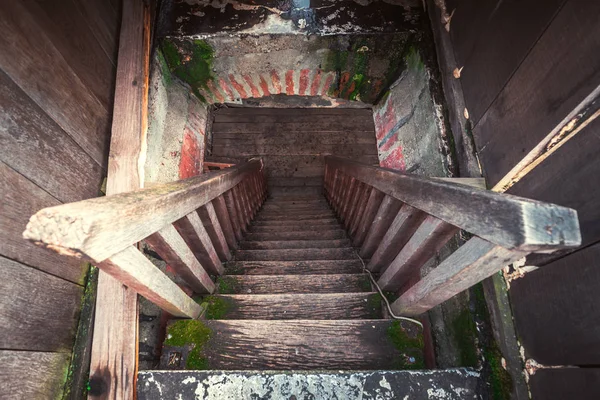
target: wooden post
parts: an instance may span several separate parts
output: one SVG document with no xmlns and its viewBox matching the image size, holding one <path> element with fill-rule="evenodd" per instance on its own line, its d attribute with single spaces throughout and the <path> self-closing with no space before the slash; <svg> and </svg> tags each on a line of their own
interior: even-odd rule
<svg viewBox="0 0 600 400">
<path fill-rule="evenodd" d="M 231 257 L 231 253 L 223 230 L 216 213 L 213 203 L 214 201 L 208 203 L 199 209 L 198 212 L 204 225 L 217 252 L 222 261 L 228 261 Z"/>
<path fill-rule="evenodd" d="M 386 195 L 383 200 L 372 223 L 368 233 L 363 243 L 359 253 L 361 257 L 370 259 L 396 216 L 402 204 L 401 202 L 395 199 L 390 196 Z"/>
<path fill-rule="evenodd" d="M 237 248 L 237 243 L 232 223 L 231 218 L 227 209 L 223 195 L 214 198 L 213 203 L 217 217 L 218 218 L 228 245 L 232 249 Z"/>
<path fill-rule="evenodd" d="M 211 241 L 208 233 L 204 227 L 197 212 L 194 211 L 183 218 L 175 222 L 174 225 L 203 267 L 212 275 L 220 275 L 224 273 L 224 268 Z"/>
<path fill-rule="evenodd" d="M 233 228 L 237 241 L 241 241 L 243 237 L 241 228 L 242 224 L 234 198 L 234 193 L 232 189 L 225 193 L 224 192 L 224 197 L 227 209 L 230 216 Z"/>
<path fill-rule="evenodd" d="M 354 220 L 350 228 L 349 234 L 351 238 L 355 238 L 361 221 L 366 210 L 367 202 L 373 189 L 369 185 L 364 184 L 364 189 L 361 196 L 358 206 L 358 211 Z"/>
<path fill-rule="evenodd" d="M 372 224 L 384 198 L 384 194 L 378 190 L 371 187 L 371 191 L 362 217 L 360 222 L 359 222 L 356 235 L 353 240 L 353 245 L 356 247 L 361 247 L 370 229 Z"/>
</svg>

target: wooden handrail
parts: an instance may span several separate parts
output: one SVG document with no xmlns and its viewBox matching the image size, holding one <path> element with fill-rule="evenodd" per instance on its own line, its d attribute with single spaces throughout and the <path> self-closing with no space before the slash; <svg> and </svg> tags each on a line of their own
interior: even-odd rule
<svg viewBox="0 0 600 400">
<path fill-rule="evenodd" d="M 231 257 L 230 246 L 234 248 L 253 217 L 266 198 L 267 188 L 262 159 L 254 159 L 245 163 L 184 180 L 120 194 L 87 200 L 44 209 L 32 216 L 23 235 L 27 239 L 65 255 L 84 258 L 94 263 L 102 270 L 175 316 L 197 318 L 201 311 L 200 306 L 141 253 L 133 244 L 144 240 L 170 265 L 192 291 L 198 293 L 212 293 L 216 287 L 210 275 L 221 275 L 224 271 L 222 263 Z M 234 230 L 241 233 L 237 238 Z"/>
<path fill-rule="evenodd" d="M 400 296 L 391 306 L 395 313 L 403 315 L 419 315 L 488 277 L 502 268 L 532 252 L 551 252 L 580 245 L 581 239 L 576 211 L 565 207 L 479 189 L 479 181 L 466 180 L 459 183 L 446 179 L 418 177 L 392 170 L 364 165 L 334 156 L 326 156 L 324 185 L 325 195 L 351 236 L 353 245 L 359 247 L 359 255 L 368 260 L 367 269 L 379 275 L 378 286 L 384 290 L 397 292 Z M 425 276 L 421 278 L 421 269 L 461 228 L 474 236 Z"/>
</svg>

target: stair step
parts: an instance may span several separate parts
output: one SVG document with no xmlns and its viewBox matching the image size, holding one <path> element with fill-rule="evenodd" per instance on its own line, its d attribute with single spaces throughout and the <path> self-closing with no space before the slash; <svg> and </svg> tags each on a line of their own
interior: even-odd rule
<svg viewBox="0 0 600 400">
<path fill-rule="evenodd" d="M 282 249 L 295 249 L 318 248 L 338 248 L 351 247 L 351 243 L 349 239 L 320 240 L 284 240 L 262 241 L 244 241 L 240 243 L 239 249 L 244 250 L 259 250 Z"/>
<path fill-rule="evenodd" d="M 356 259 L 357 257 L 353 248 L 321 249 L 314 249 L 286 249 L 264 250 L 240 250 L 236 252 L 236 260 L 245 261 L 291 261 L 314 260 L 335 260 Z"/>
<path fill-rule="evenodd" d="M 413 324 L 389 320 L 288 320 L 284 321 L 272 320 L 209 320 L 204 322 L 211 332 L 210 339 L 204 344 L 203 349 L 207 369 L 236 370 L 260 369 L 269 370 L 338 370 L 343 369 L 366 370 L 406 368 L 407 357 L 414 357 L 417 361 L 413 365 L 422 367 L 422 349 L 417 345 L 410 345 L 398 350 L 392 339 L 400 337 L 409 337 L 414 338 L 413 342 L 418 343 L 419 328 Z"/>
<path fill-rule="evenodd" d="M 273 177 L 269 179 L 269 187 L 294 187 L 313 186 L 322 187 L 324 182 L 323 176 L 315 176 L 313 177 Z"/>
<path fill-rule="evenodd" d="M 227 275 L 221 276 L 218 280 L 219 294 L 274 294 L 297 293 L 323 293 L 372 292 L 371 282 L 368 275 L 364 273 L 356 274 L 301 275 Z"/>
<path fill-rule="evenodd" d="M 262 213 L 254 219 L 254 223 L 266 222 L 285 221 L 290 223 L 302 221 L 320 219 L 335 219 L 335 214 L 331 211 L 327 211 L 323 212 L 295 213 L 262 214 Z"/>
<path fill-rule="evenodd" d="M 303 261 L 239 261 L 227 262 L 225 270 L 227 274 L 252 275 L 302 275 L 325 274 L 352 274 L 362 272 L 362 263 L 358 260 L 325 260 Z"/>
<path fill-rule="evenodd" d="M 269 201 L 264 204 L 264 207 L 279 207 L 296 206 L 325 205 L 329 204 L 325 198 L 322 195 L 314 197 L 310 197 L 302 199 L 295 198 L 289 199 L 269 199 Z"/>
<path fill-rule="evenodd" d="M 221 371 L 139 371 L 137 382 L 137 400 L 188 399 L 208 400 L 221 399 L 335 399 L 358 400 L 393 399 L 425 399 L 438 398 L 437 393 L 443 394 L 443 399 L 454 400 L 471 400 L 480 399 L 480 389 L 484 384 L 479 372 L 472 369 L 460 368 L 459 369 L 414 371 L 339 371 L 327 373 L 322 372 L 282 371 L 237 371 L 233 372 Z"/>
<path fill-rule="evenodd" d="M 284 186 L 277 186 L 269 187 L 269 195 L 272 197 L 299 196 L 308 196 L 306 195 L 321 196 L 322 198 L 323 189 L 323 185 L 319 186 L 292 186 L 288 187 Z"/>
<path fill-rule="evenodd" d="M 309 219 L 300 221 L 296 220 L 287 220 L 253 221 L 250 227 L 273 227 L 280 226 L 301 227 L 305 229 L 308 227 L 315 225 L 315 226 L 328 225 L 332 225 L 341 226 L 340 222 L 335 218 L 318 218 L 316 219 Z"/>
<path fill-rule="evenodd" d="M 245 239 L 249 241 L 259 241 L 282 240 L 318 240 L 341 239 L 347 238 L 346 232 L 342 229 L 312 229 L 314 230 L 290 231 L 283 231 L 267 233 L 249 233 L 245 235 Z"/>
<path fill-rule="evenodd" d="M 267 211 L 291 210 L 292 211 L 316 210 L 324 209 L 331 210 L 329 204 L 325 201 L 321 201 L 317 202 L 295 202 L 275 203 L 267 202 L 262 208 L 262 210 Z"/>
<path fill-rule="evenodd" d="M 224 312 L 219 312 L 218 319 L 245 319 L 284 320 L 313 319 L 324 320 L 347 319 L 371 319 L 382 318 L 381 299 L 380 295 L 375 292 L 357 293 L 309 294 L 275 294 L 253 295 L 238 294 L 232 295 L 212 295 L 225 302 L 219 302 L 219 307 L 223 308 Z M 210 313 L 210 307 L 207 313 L 207 319 Z"/>
</svg>

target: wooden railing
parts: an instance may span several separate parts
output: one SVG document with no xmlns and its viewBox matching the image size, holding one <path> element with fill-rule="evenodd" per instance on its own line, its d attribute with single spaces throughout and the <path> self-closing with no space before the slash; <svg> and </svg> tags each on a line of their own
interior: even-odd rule
<svg viewBox="0 0 600 400">
<path fill-rule="evenodd" d="M 391 170 L 363 165 L 349 160 L 328 156 L 326 160 L 324 185 L 326 197 L 343 223 L 363 259 L 368 259 L 367 269 L 379 275 L 378 284 L 383 290 L 396 292 L 401 295 L 392 305 L 392 310 L 399 315 L 414 316 L 426 311 L 479 282 L 513 262 L 532 252 L 549 252 L 579 246 L 581 242 L 578 218 L 575 210 L 555 205 L 475 188 L 441 179 L 420 177 Z M 430 259 L 461 229 L 474 236 L 421 278 L 421 268 Z"/>
<path fill-rule="evenodd" d="M 211 293 L 216 289 L 210 275 L 221 275 L 224 270 L 222 263 L 231 257 L 230 249 L 235 248 L 251 220 L 266 198 L 267 189 L 262 160 L 255 159 L 242 164 L 188 179 L 125 193 L 82 201 L 43 209 L 31 217 L 23 237 L 63 254 L 86 259 L 141 295 L 175 316 L 197 318 L 201 311 L 200 306 L 138 250 L 134 244 L 144 240 L 165 260 L 195 293 Z"/>
</svg>

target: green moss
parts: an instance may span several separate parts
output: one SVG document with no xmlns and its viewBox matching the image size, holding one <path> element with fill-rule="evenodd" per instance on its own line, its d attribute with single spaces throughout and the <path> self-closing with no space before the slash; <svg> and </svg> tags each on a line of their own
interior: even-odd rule
<svg viewBox="0 0 600 400">
<path fill-rule="evenodd" d="M 399 320 L 393 320 L 387 330 L 387 336 L 394 346 L 401 354 L 400 358 L 397 361 L 395 367 L 398 369 L 424 369 L 425 367 L 423 351 L 424 343 L 422 332 L 419 332 L 413 335 L 409 335 L 403 328 Z"/>
<path fill-rule="evenodd" d="M 175 42 L 169 39 L 163 39 L 161 47 L 165 60 L 172 74 L 176 76 L 183 81 L 190 85 L 192 91 L 201 101 L 206 102 L 205 98 L 199 92 L 200 89 L 208 89 L 207 82 L 212 79 L 212 63 L 214 52 L 211 46 L 205 40 L 181 41 Z"/>
<path fill-rule="evenodd" d="M 229 262 L 225 264 L 226 273 L 229 275 L 241 275 L 245 273 L 245 269 L 239 264 L 235 262 Z"/>
<path fill-rule="evenodd" d="M 424 71 L 425 67 L 419 52 L 417 48 L 413 45 L 411 45 L 406 53 L 405 60 L 407 68 L 412 71 Z"/>
<path fill-rule="evenodd" d="M 375 293 L 373 294 L 368 296 L 367 299 L 367 308 L 369 313 L 372 317 L 373 318 L 381 318 L 382 312 L 382 303 L 383 299 L 379 293 Z"/>
<path fill-rule="evenodd" d="M 451 329 L 458 348 L 460 359 L 460 367 L 478 367 L 478 358 L 476 346 L 476 336 L 477 338 L 476 326 L 471 313 L 468 309 L 463 309 L 460 313 L 451 323 Z"/>
<path fill-rule="evenodd" d="M 231 302 L 221 297 L 210 295 L 212 296 L 205 296 L 203 299 L 203 304 L 206 308 L 205 318 L 211 320 L 219 319 L 223 319 L 231 309 L 233 305 Z"/>
<path fill-rule="evenodd" d="M 368 292 L 372 290 L 373 289 L 372 287 L 370 278 L 365 274 L 360 280 L 358 284 L 358 288 L 359 287 L 361 291 Z"/>
<path fill-rule="evenodd" d="M 157 55 L 157 60 L 159 64 L 161 71 L 161 75 L 163 82 L 165 86 L 169 86 L 173 81 L 173 80 L 169 66 L 161 49 L 159 48 L 156 53 Z"/>
<path fill-rule="evenodd" d="M 234 294 L 239 292 L 239 285 L 238 281 L 235 277 L 227 276 L 220 276 L 217 280 L 218 293 L 223 294 Z"/>
<path fill-rule="evenodd" d="M 188 346 L 192 347 L 188 355 L 185 368 L 195 370 L 203 370 L 208 368 L 208 360 L 204 356 L 203 351 L 205 346 L 212 334 L 210 329 L 200 321 L 196 320 L 180 320 L 170 325 L 167 329 L 167 337 L 164 345 L 180 347 Z"/>
<path fill-rule="evenodd" d="M 340 71 L 345 70 L 347 65 L 349 54 L 348 50 L 332 50 L 327 53 L 326 58 L 322 65 L 322 69 L 327 72 L 334 71 Z"/>
</svg>

